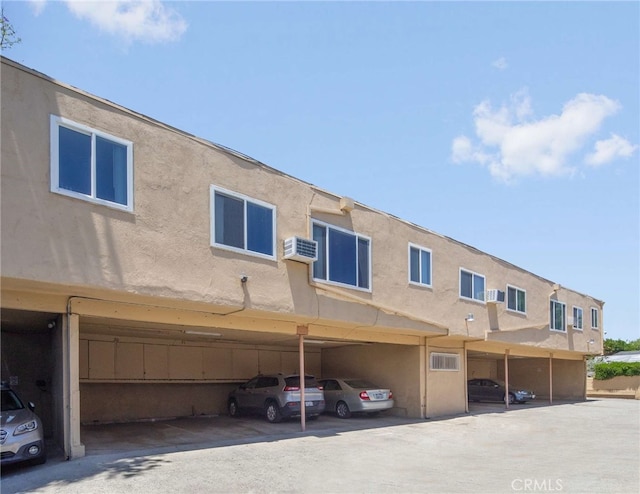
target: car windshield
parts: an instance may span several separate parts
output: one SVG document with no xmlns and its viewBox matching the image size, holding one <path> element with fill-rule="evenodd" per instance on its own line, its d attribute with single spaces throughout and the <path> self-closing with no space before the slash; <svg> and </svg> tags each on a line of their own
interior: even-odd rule
<svg viewBox="0 0 640 494">
<path fill-rule="evenodd" d="M 369 389 L 378 389 L 379 387 L 371 383 L 371 382 L 359 379 L 350 379 L 344 381 L 346 384 L 353 388 L 362 389 L 364 388 Z"/>
<path fill-rule="evenodd" d="M 290 376 L 285 379 L 286 385 L 290 387 L 300 387 L 300 380 L 299 376 Z M 314 376 L 305 376 L 305 388 L 318 387 L 319 385 Z"/>
<path fill-rule="evenodd" d="M 11 390 L 1 390 L 1 411 L 11 411 L 20 410 L 24 408 L 24 406 L 16 394 Z"/>
</svg>

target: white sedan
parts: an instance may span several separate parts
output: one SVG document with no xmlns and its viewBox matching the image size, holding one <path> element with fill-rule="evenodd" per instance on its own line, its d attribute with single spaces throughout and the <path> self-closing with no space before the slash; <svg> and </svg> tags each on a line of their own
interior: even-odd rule
<svg viewBox="0 0 640 494">
<path fill-rule="evenodd" d="M 321 386 L 323 386 L 326 406 L 325 411 L 334 412 L 341 418 L 349 418 L 352 413 L 374 413 L 393 408 L 394 405 L 393 394 L 390 389 L 381 388 L 365 380 L 352 378 L 332 378 L 319 380 Z"/>
</svg>

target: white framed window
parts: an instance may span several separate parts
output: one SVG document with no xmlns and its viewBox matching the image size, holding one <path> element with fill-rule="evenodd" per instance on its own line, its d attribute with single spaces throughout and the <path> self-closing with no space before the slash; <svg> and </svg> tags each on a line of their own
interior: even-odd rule
<svg viewBox="0 0 640 494">
<path fill-rule="evenodd" d="M 507 285 L 507 309 L 513 311 L 525 314 L 526 312 L 526 291 L 515 286 Z"/>
<path fill-rule="evenodd" d="M 276 206 L 212 185 L 210 189 L 211 227 L 211 246 L 270 259 L 275 259 L 276 219 Z"/>
<path fill-rule="evenodd" d="M 453 353 L 449 353 L 431 352 L 430 357 L 430 369 L 440 371 L 460 371 L 460 358 L 459 354 Z"/>
<path fill-rule="evenodd" d="M 591 328 L 594 329 L 599 329 L 599 312 L 598 308 L 592 307 L 591 308 Z"/>
<path fill-rule="evenodd" d="M 343 286 L 353 287 L 367 291 L 371 291 L 371 242 L 369 238 L 351 231 L 314 220 L 312 224 L 313 238 L 318 244 L 318 259 L 313 264 L 313 280 L 320 280 Z"/>
<path fill-rule="evenodd" d="M 583 329 L 583 309 L 580 307 L 574 306 L 573 309 L 573 329 L 582 331 Z"/>
<path fill-rule="evenodd" d="M 432 250 L 409 243 L 409 283 L 431 287 L 432 285 Z"/>
<path fill-rule="evenodd" d="M 566 332 L 566 304 L 559 302 L 555 300 L 550 300 L 550 329 L 557 331 Z"/>
<path fill-rule="evenodd" d="M 51 181 L 50 188 L 52 192 L 127 211 L 133 211 L 133 143 L 61 117 L 50 115 L 50 171 Z"/>
<path fill-rule="evenodd" d="M 481 302 L 485 302 L 485 278 L 483 275 L 466 270 L 467 269 L 460 268 L 460 297 Z"/>
</svg>

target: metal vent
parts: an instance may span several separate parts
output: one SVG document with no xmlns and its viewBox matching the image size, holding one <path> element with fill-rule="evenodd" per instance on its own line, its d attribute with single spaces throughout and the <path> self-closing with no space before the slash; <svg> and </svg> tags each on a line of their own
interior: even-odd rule
<svg viewBox="0 0 640 494">
<path fill-rule="evenodd" d="M 489 289 L 491 290 L 487 290 L 486 297 L 486 302 L 489 303 L 504 303 L 505 299 L 505 292 L 501 290 L 495 289 Z"/>
<path fill-rule="evenodd" d="M 310 240 L 299 237 L 291 237 L 284 240 L 284 254 L 283 259 L 292 260 L 305 263 L 311 263 L 317 260 L 317 242 L 313 240 Z"/>
</svg>

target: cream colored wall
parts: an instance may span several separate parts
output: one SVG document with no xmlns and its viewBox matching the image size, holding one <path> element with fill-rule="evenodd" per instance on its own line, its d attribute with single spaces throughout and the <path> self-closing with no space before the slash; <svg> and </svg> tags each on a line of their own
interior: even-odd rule
<svg viewBox="0 0 640 494">
<path fill-rule="evenodd" d="M 231 345 L 211 344 L 173 340 L 158 340 L 100 336 L 80 336 L 80 378 L 82 382 L 165 381 L 173 382 L 186 381 L 215 382 L 243 382 L 260 373 L 297 373 L 299 369 L 299 354 L 297 350 L 293 351 L 274 347 L 259 347 L 248 345 Z M 305 373 L 320 375 L 321 371 L 320 349 L 305 350 Z"/>
<path fill-rule="evenodd" d="M 228 393 L 235 388 L 235 384 L 193 383 L 97 383 L 83 382 L 80 386 L 81 410 L 81 422 L 85 425 L 89 424 L 127 422 L 139 420 L 226 414 L 226 405 Z"/>
<path fill-rule="evenodd" d="M 464 357 L 464 352 L 462 348 L 429 345 L 427 365 L 427 391 L 426 412 L 427 418 L 433 418 L 446 415 L 464 413 L 466 408 L 466 396 L 465 392 L 466 384 L 464 371 L 466 364 Z M 431 355 L 433 352 L 438 353 L 458 354 L 460 362 L 460 367 L 458 371 L 438 370 L 432 370 L 430 365 Z"/>
<path fill-rule="evenodd" d="M 467 375 L 468 379 L 482 378 L 498 379 L 498 374 L 497 370 L 498 362 L 499 361 L 491 359 L 478 359 L 468 358 L 468 373 Z"/>
<path fill-rule="evenodd" d="M 282 259 L 282 240 L 293 235 L 309 236 L 309 207 L 338 210 L 340 198 L 268 168 L 217 149 L 204 142 L 123 109 L 56 84 L 3 63 L 2 102 L 2 272 L 4 278 L 44 281 L 68 291 L 70 287 L 97 287 L 126 295 L 132 293 L 161 299 L 251 308 L 272 314 L 289 315 L 330 324 L 375 325 L 385 313 L 367 311 L 355 304 L 338 304 L 309 285 L 309 267 Z M 367 303 L 401 311 L 421 320 L 434 321 L 456 335 L 483 338 L 485 334 L 518 344 L 583 352 L 601 349 L 601 332 L 585 327 L 583 332 L 549 332 L 549 299 L 554 284 L 470 247 L 358 204 L 353 212 L 343 216 L 315 212 L 313 217 L 372 237 L 372 293 L 345 288 L 346 293 Z M 49 114 L 58 115 L 134 142 L 134 213 L 128 213 L 49 192 Z M 277 260 L 272 261 L 210 247 L 209 186 L 213 184 L 277 206 Z M 506 312 L 504 304 L 492 305 L 459 299 L 459 271 L 461 267 L 485 275 L 487 288 L 506 289 L 507 282 L 527 291 L 527 316 Z M 433 250 L 433 288 L 416 287 L 408 284 L 407 255 L 409 241 Z M 602 305 L 594 299 L 563 288 L 556 295 L 566 303 L 569 316 L 574 303 L 583 307 L 587 327 L 590 307 Z M 245 290 L 238 281 L 241 273 L 250 276 Z M 466 326 L 463 318 L 472 311 L 475 321 Z"/>
<path fill-rule="evenodd" d="M 536 400 L 549 399 L 550 392 L 549 381 L 549 359 L 509 359 L 509 387 L 517 385 L 533 390 L 536 394 Z M 553 387 L 553 399 L 567 399 L 584 400 L 586 396 L 586 365 L 584 361 L 576 360 L 577 361 L 553 359 L 552 363 Z M 504 380 L 504 367 L 498 361 L 498 377 Z"/>
<path fill-rule="evenodd" d="M 377 345 L 349 346 L 322 350 L 322 366 L 324 378 L 337 377 L 353 377 L 367 379 L 380 386 L 390 388 L 394 394 L 395 408 L 391 411 L 396 415 L 414 417 L 420 417 L 420 387 L 419 382 L 420 364 L 419 347 L 395 345 Z"/>
</svg>

